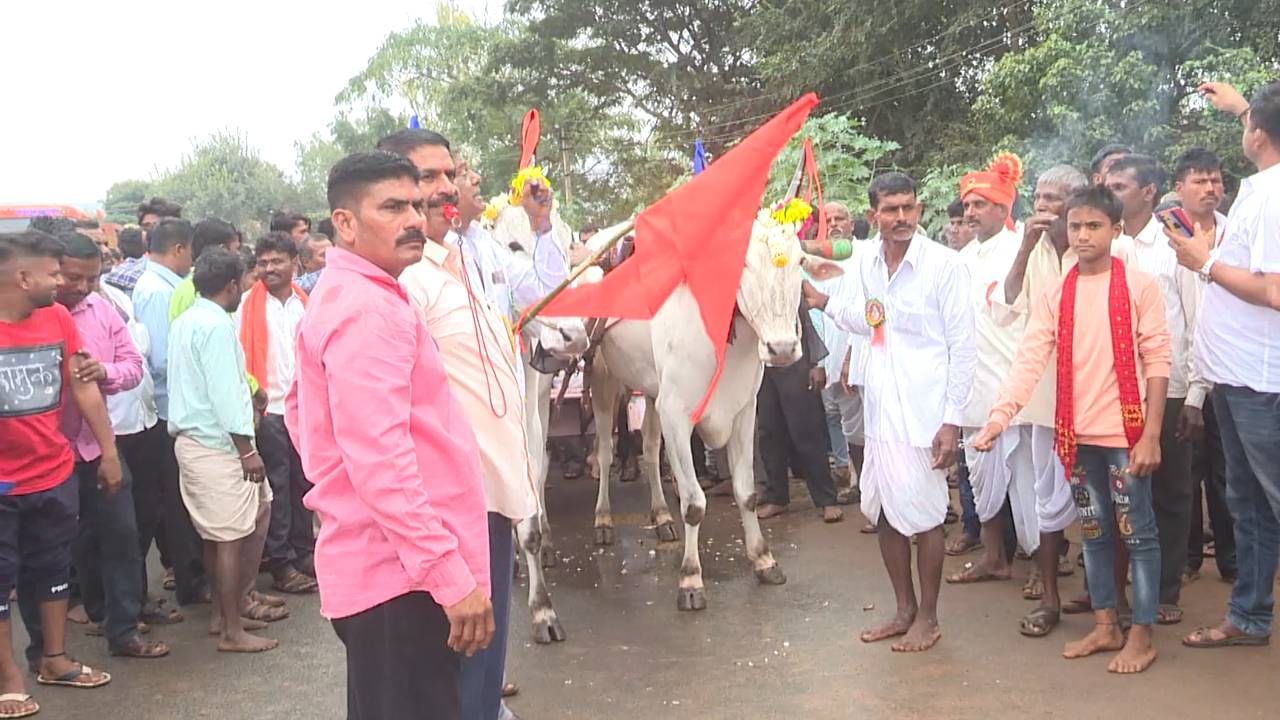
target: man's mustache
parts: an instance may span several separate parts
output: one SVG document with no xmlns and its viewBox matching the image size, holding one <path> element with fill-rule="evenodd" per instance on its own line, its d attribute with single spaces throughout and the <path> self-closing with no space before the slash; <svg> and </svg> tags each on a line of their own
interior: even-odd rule
<svg viewBox="0 0 1280 720">
<path fill-rule="evenodd" d="M 438 209 L 446 205 L 457 205 L 459 201 L 459 197 L 457 193 L 444 193 L 435 195 L 428 199 L 426 204 L 429 209 Z"/>
<path fill-rule="evenodd" d="M 416 228 L 410 228 L 403 232 L 396 240 L 396 245 L 401 245 L 413 243 L 421 243 L 425 244 L 426 238 L 423 232 Z"/>
</svg>

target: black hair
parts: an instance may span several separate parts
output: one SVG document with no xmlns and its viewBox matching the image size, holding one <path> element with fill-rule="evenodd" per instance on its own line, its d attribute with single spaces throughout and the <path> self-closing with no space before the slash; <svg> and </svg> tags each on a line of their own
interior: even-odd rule
<svg viewBox="0 0 1280 720">
<path fill-rule="evenodd" d="M 1280 147 L 1280 80 L 1266 84 L 1254 94 L 1249 107 L 1249 126 L 1261 130 L 1271 141 L 1273 145 Z"/>
<path fill-rule="evenodd" d="M 1210 150 L 1202 147 L 1194 147 L 1188 149 L 1179 155 L 1175 162 L 1174 176 L 1176 181 L 1182 182 L 1190 172 L 1202 172 L 1209 173 L 1222 171 L 1223 167 L 1221 158 Z"/>
<path fill-rule="evenodd" d="M 154 197 L 140 204 L 137 209 L 137 219 L 140 224 L 144 216 L 150 214 L 154 214 L 161 218 L 181 218 L 182 207 L 176 204 L 159 197 Z"/>
<path fill-rule="evenodd" d="M 326 236 L 331 240 L 336 238 L 336 232 L 331 217 L 325 217 L 316 224 L 316 228 L 317 232 Z"/>
<path fill-rule="evenodd" d="M 1069 214 L 1072 209 L 1088 208 L 1100 211 L 1114 224 L 1121 223 L 1123 215 L 1123 205 L 1113 192 L 1102 185 L 1093 185 L 1075 191 L 1068 199 L 1066 204 L 1065 213 Z"/>
<path fill-rule="evenodd" d="M 347 156 L 334 165 L 328 176 L 327 196 L 331 211 L 341 208 L 352 209 L 360 197 L 370 185 L 393 179 L 407 178 L 417 182 L 420 176 L 415 166 L 405 157 L 382 150 L 370 152 L 360 152 Z"/>
<path fill-rule="evenodd" d="M 75 223 L 71 219 L 63 217 L 47 216 L 37 216 L 30 219 L 29 228 L 54 236 L 56 236 L 66 233 L 75 232 Z"/>
<path fill-rule="evenodd" d="M 287 231 L 273 231 L 257 240 L 254 247 L 254 253 L 255 259 L 268 252 L 281 252 L 295 260 L 299 252 L 297 246 Z"/>
<path fill-rule="evenodd" d="M 247 272 L 254 269 L 257 263 L 257 259 L 253 250 L 246 246 L 242 246 L 239 253 L 240 258 Z"/>
<path fill-rule="evenodd" d="M 148 234 L 148 242 L 150 250 L 153 254 L 162 255 L 167 254 L 174 246 L 190 246 L 194 238 L 194 229 L 189 221 L 178 218 L 163 218 L 154 226 Z"/>
<path fill-rule="evenodd" d="M 239 234 L 235 227 L 228 222 L 214 218 L 206 218 L 195 225 L 193 238 L 192 255 L 196 260 L 207 251 L 216 247 L 225 247 L 233 241 L 239 239 Z"/>
<path fill-rule="evenodd" d="M 1132 153 L 1132 149 L 1126 145 L 1115 143 L 1108 143 L 1102 147 L 1096 152 L 1091 161 L 1091 172 L 1095 174 L 1100 172 L 1105 161 L 1108 157 L 1118 154 L 1127 155 Z"/>
<path fill-rule="evenodd" d="M 864 240 L 868 238 L 871 230 L 869 221 L 864 217 L 859 216 L 853 219 L 852 228 L 852 234 L 854 238 Z"/>
<path fill-rule="evenodd" d="M 947 206 L 947 214 L 949 218 L 963 218 L 965 214 L 963 200 L 957 199 Z"/>
<path fill-rule="evenodd" d="M 307 216 L 297 213 L 282 211 L 272 212 L 269 228 L 271 232 L 281 231 L 286 233 L 291 232 L 299 222 L 304 223 L 308 231 L 311 227 L 311 221 Z"/>
<path fill-rule="evenodd" d="M 1162 192 L 1165 177 L 1165 173 L 1156 160 L 1150 156 L 1138 154 L 1129 154 L 1117 160 L 1109 169 L 1109 174 L 1126 171 L 1133 171 L 1137 183 L 1140 188 L 1154 186 L 1154 193 L 1153 204 L 1157 202 Z"/>
<path fill-rule="evenodd" d="M 314 257 L 315 253 L 314 243 L 322 240 L 328 242 L 332 242 L 332 239 L 325 234 L 316 232 L 317 233 L 311 233 L 298 245 L 297 250 L 298 257 L 304 262 L 308 262 Z"/>
<path fill-rule="evenodd" d="M 896 171 L 882 174 L 873 179 L 868 189 L 868 195 L 872 210 L 877 209 L 880 198 L 885 195 L 904 194 L 916 195 L 916 184 L 908 175 Z"/>
<path fill-rule="evenodd" d="M 377 144 L 376 149 L 404 156 L 423 146 L 440 146 L 451 152 L 450 142 L 443 135 L 429 130 L 408 128 L 397 131 L 381 139 Z"/>
<path fill-rule="evenodd" d="M 63 253 L 62 246 L 54 236 L 38 230 L 26 230 L 21 232 L 11 233 L 0 233 L 0 265 L 4 265 L 16 258 L 31 258 L 36 257 L 60 259 Z"/>
<path fill-rule="evenodd" d="M 146 241 L 140 228 L 132 227 L 121 229 L 117 236 L 117 246 L 125 258 L 130 259 L 142 258 L 146 253 Z"/>
<path fill-rule="evenodd" d="M 102 252 L 94 241 L 85 234 L 77 232 L 66 232 L 58 235 L 57 239 L 62 247 L 62 257 L 67 258 L 86 260 L 101 259 Z"/>
<path fill-rule="evenodd" d="M 240 280 L 245 271 L 245 266 L 239 256 L 224 248 L 219 247 L 206 252 L 196 260 L 193 273 L 193 284 L 200 295 L 207 298 L 217 295 L 231 282 Z"/>
</svg>

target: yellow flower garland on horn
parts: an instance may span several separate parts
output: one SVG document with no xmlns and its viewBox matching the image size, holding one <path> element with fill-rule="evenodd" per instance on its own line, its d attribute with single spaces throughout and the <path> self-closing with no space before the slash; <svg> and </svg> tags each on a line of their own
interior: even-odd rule
<svg viewBox="0 0 1280 720">
<path fill-rule="evenodd" d="M 520 205 L 525 187 L 529 181 L 540 181 L 550 191 L 552 186 L 544 173 L 542 168 L 538 166 L 531 166 L 522 169 L 511 179 L 509 194 L 509 201 L 511 205 Z"/>
</svg>

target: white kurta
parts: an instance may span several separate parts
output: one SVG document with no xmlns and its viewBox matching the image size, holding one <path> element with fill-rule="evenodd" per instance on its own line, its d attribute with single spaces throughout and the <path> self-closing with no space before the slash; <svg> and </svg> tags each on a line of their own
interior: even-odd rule
<svg viewBox="0 0 1280 720">
<path fill-rule="evenodd" d="M 859 259 L 839 293 L 831 297 L 825 312 L 845 329 L 863 336 L 874 335 L 864 316 L 867 300 L 876 299 L 884 306 L 883 343 L 869 343 L 864 390 L 864 421 L 866 440 L 866 465 L 861 483 L 863 514 L 876 523 L 883 510 L 890 525 L 901 534 L 914 534 L 937 528 L 944 520 L 949 498 L 944 471 L 931 468 L 932 442 L 943 423 L 958 426 L 970 393 L 975 359 L 969 273 L 957 253 L 917 233 L 895 273 L 890 276 L 879 240 Z"/>
</svg>

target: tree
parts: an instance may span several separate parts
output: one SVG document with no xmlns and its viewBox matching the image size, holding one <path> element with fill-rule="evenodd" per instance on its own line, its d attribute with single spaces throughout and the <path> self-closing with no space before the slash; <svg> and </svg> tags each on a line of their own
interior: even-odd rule
<svg viewBox="0 0 1280 720">
<path fill-rule="evenodd" d="M 271 210 L 295 207 L 298 195 L 281 170 L 263 159 L 248 144 L 245 138 L 237 134 L 219 133 L 199 142 L 175 169 L 163 175 L 153 186 L 154 193 L 184 206 L 184 216 L 192 218 L 216 217 L 232 223 L 251 237 L 264 231 Z"/>
<path fill-rule="evenodd" d="M 859 131 L 861 123 L 847 115 L 830 114 L 810 118 L 792 141 L 780 154 L 774 164 L 765 197 L 766 203 L 782 198 L 790 183 L 801 156 L 804 138 L 809 138 L 813 144 L 825 199 L 844 202 L 854 214 L 864 213 L 869 205 L 866 189 L 878 166 L 887 155 L 897 149 L 896 143 L 871 138 Z"/>
<path fill-rule="evenodd" d="M 103 204 L 107 222 L 126 224 L 133 224 L 137 222 L 136 208 L 153 194 L 151 182 L 144 180 L 125 180 L 114 183 L 108 190 Z"/>
<path fill-rule="evenodd" d="M 1248 171 L 1238 143 L 1238 122 L 1212 114 L 1194 91 L 1204 79 L 1235 81 L 1247 92 L 1277 71 L 1277 36 L 1280 32 L 1280 4 L 1275 0 L 1198 0 L 1163 4 L 1146 1 L 1062 0 L 1037 6 L 1034 27 L 1025 49 L 1003 56 L 984 79 L 972 112 L 977 146 L 1018 149 L 1033 170 L 1066 161 L 1084 167 L 1095 150 L 1107 142 L 1122 142 L 1169 162 L 1178 151 L 1194 143 L 1204 143 L 1224 156 L 1230 169 Z M 1246 48 L 1246 38 L 1262 41 Z"/>
<path fill-rule="evenodd" d="M 327 184 L 329 170 L 341 159 L 351 153 L 372 150 L 381 138 L 407 125 L 408 118 L 395 115 L 383 108 L 367 108 L 362 118 L 350 112 L 343 112 L 330 124 L 328 138 L 315 133 L 308 141 L 295 143 L 297 158 L 297 188 L 298 200 L 295 210 L 313 216 L 328 215 Z"/>
</svg>

